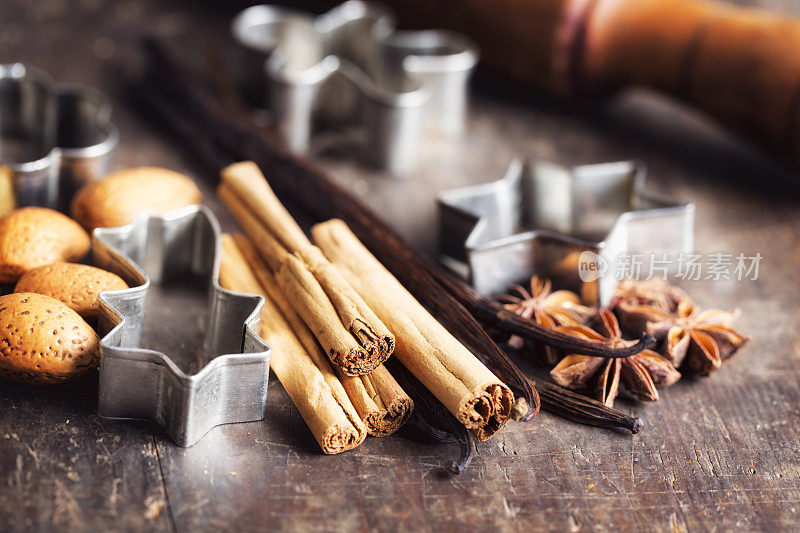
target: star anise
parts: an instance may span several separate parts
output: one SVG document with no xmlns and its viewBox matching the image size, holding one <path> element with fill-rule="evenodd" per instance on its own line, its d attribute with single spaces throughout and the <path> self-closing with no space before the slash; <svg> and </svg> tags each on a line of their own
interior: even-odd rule
<svg viewBox="0 0 800 533">
<path fill-rule="evenodd" d="M 619 283 L 611 302 L 608 307 L 615 311 L 622 304 L 653 307 L 668 312 L 675 312 L 681 302 L 689 302 L 690 298 L 685 291 L 661 279 L 655 278 L 647 281 L 625 280 Z"/>
<path fill-rule="evenodd" d="M 551 371 L 551 376 L 559 385 L 572 389 L 585 389 L 592 390 L 596 398 L 611 408 L 618 393 L 620 380 L 627 391 L 643 401 L 658 401 L 659 395 L 656 386 L 668 386 L 673 384 L 682 376 L 666 358 L 651 350 L 645 350 L 639 353 L 623 359 L 607 359 L 574 354 L 565 356 Z M 613 347 L 629 346 L 637 341 L 623 339 L 619 325 L 613 313 L 607 309 L 600 309 L 594 329 L 578 325 L 558 326 L 558 331 L 582 338 L 603 342 Z"/>
<path fill-rule="evenodd" d="M 701 375 L 708 375 L 720 368 L 724 362 L 735 354 L 749 339 L 734 330 L 733 325 L 739 313 L 716 310 L 699 311 L 689 300 L 680 302 L 674 314 L 652 306 L 620 303 L 617 311 L 624 327 L 634 333 L 646 331 L 659 340 L 662 352 L 676 367 Z"/>
<path fill-rule="evenodd" d="M 498 299 L 506 309 L 532 321 L 548 329 L 555 329 L 559 326 L 584 324 L 593 314 L 593 310 L 588 307 L 581 305 L 580 299 L 575 293 L 565 290 L 552 291 L 551 281 L 537 276 L 532 276 L 530 283 L 530 291 L 519 285 L 514 285 L 510 288 L 511 294 L 502 296 Z M 548 364 L 553 364 L 558 360 L 555 352 L 550 346 L 538 347 L 534 351 L 538 356 L 543 357 Z M 508 342 L 513 348 L 520 349 L 525 345 L 523 339 L 517 336 L 512 336 Z"/>
</svg>

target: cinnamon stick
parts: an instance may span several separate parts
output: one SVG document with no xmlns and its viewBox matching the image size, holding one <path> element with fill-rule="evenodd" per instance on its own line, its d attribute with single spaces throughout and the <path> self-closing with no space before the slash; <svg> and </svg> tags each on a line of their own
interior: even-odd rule
<svg viewBox="0 0 800 533">
<path fill-rule="evenodd" d="M 410 397 L 406 394 L 388 370 L 382 365 L 369 374 L 355 377 L 348 376 L 334 365 L 333 369 L 339 378 L 356 410 L 366 426 L 368 434 L 374 436 L 386 436 L 395 432 L 407 422 L 414 408 L 414 404 Z M 263 262 L 251 241 L 242 234 L 235 234 L 234 240 L 257 280 L 280 310 L 298 339 L 306 350 L 324 355 L 321 348 L 308 328 L 281 292 L 274 277 Z"/>
<path fill-rule="evenodd" d="M 369 434 L 373 436 L 387 436 L 395 432 L 407 422 L 414 408 L 414 403 L 397 382 L 389 371 L 384 365 L 380 365 L 377 369 L 370 374 L 348 379 L 343 382 L 351 399 L 366 425 Z M 360 380 L 361 384 L 355 382 Z"/>
<path fill-rule="evenodd" d="M 310 241 L 274 193 L 258 167 L 251 160 L 232 164 L 222 169 L 221 174 L 221 183 L 229 187 L 237 195 L 253 214 L 281 243 L 286 249 L 294 251 L 303 249 L 312 245 Z"/>
<path fill-rule="evenodd" d="M 217 195 L 245 232 L 259 248 L 259 252 L 273 272 L 277 271 L 290 254 L 281 244 L 256 218 L 239 199 L 237 195 L 228 187 L 220 185 L 217 190 Z"/>
<path fill-rule="evenodd" d="M 336 454 L 355 448 L 366 438 L 366 429 L 340 381 L 334 373 L 323 354 L 306 351 L 292 331 L 276 306 L 267 296 L 248 266 L 241 252 L 230 235 L 224 235 L 222 241 L 222 255 L 219 279 L 220 285 L 231 290 L 262 295 L 264 299 L 261 315 L 261 335 L 272 347 L 270 367 L 282 384 L 303 417 L 323 451 L 327 454 Z"/>
<path fill-rule="evenodd" d="M 503 383 L 437 321 L 419 303 L 372 255 L 341 220 L 334 219 L 314 226 L 311 231 L 314 241 L 340 271 L 345 272 L 358 292 L 378 315 L 397 335 L 396 357 L 429 389 L 460 422 L 470 429 L 478 440 L 486 440 L 495 434 L 509 419 L 514 397 L 509 387 Z"/>
<path fill-rule="evenodd" d="M 371 372 L 390 356 L 394 348 L 394 337 L 351 286 L 310 241 L 275 196 L 258 168 L 249 163 L 238 163 L 225 168 L 222 173 L 223 180 L 218 190 L 220 198 L 257 245 L 262 256 L 267 262 L 282 290 L 325 349 L 332 362 L 341 367 L 347 375 L 356 376 Z"/>
</svg>

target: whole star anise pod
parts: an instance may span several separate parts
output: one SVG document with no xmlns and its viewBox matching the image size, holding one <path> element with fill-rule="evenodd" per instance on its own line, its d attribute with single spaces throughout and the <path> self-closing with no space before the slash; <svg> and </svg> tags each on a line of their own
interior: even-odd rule
<svg viewBox="0 0 800 533">
<path fill-rule="evenodd" d="M 498 298 L 506 309 L 549 329 L 554 329 L 559 326 L 584 324 L 593 314 L 593 310 L 586 306 L 581 305 L 580 299 L 575 293 L 565 290 L 552 291 L 551 281 L 533 275 L 530 284 L 530 291 L 519 285 L 512 285 L 510 289 L 512 294 L 504 295 Z M 543 357 L 548 364 L 553 364 L 558 360 L 555 351 L 548 346 L 538 347 L 534 351 L 538 356 Z M 520 349 L 525 345 L 524 340 L 517 336 L 512 336 L 508 342 L 513 348 Z"/>
<path fill-rule="evenodd" d="M 623 359 L 609 359 L 572 354 L 565 357 L 551 370 L 551 376 L 558 384 L 567 388 L 592 390 L 596 398 L 607 406 L 612 407 L 621 381 L 625 389 L 642 401 L 658 401 L 659 395 L 656 386 L 668 386 L 674 384 L 682 376 L 666 358 L 651 350 L 645 350 L 639 353 Z M 637 341 L 623 339 L 619 325 L 613 313 L 607 309 L 600 308 L 594 330 L 584 326 L 559 326 L 558 331 L 583 338 L 603 342 L 613 347 L 629 346 Z"/>
<path fill-rule="evenodd" d="M 655 278 L 647 281 L 625 280 L 619 283 L 611 302 L 608 307 L 615 311 L 621 304 L 640 306 L 650 306 L 668 312 L 675 312 L 681 302 L 690 302 L 690 298 L 685 291 L 661 279 Z"/>
<path fill-rule="evenodd" d="M 724 362 L 735 354 L 749 339 L 732 328 L 738 313 L 715 310 L 699 311 L 689 300 L 680 303 L 674 313 L 665 312 L 661 309 L 651 306 L 631 305 L 621 302 L 617 311 L 624 327 L 634 333 L 646 331 L 660 341 L 660 350 L 675 366 L 699 375 L 708 375 L 720 368 Z"/>
</svg>

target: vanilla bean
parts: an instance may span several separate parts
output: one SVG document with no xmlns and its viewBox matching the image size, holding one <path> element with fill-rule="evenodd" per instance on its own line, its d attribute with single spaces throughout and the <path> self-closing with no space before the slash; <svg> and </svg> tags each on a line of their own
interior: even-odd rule
<svg viewBox="0 0 800 533">
<path fill-rule="evenodd" d="M 221 165 L 213 166 L 211 159 L 226 163 L 246 159 L 255 160 L 267 174 L 278 192 L 321 220 L 337 216 L 344 219 L 371 250 L 429 310 L 448 329 L 462 342 L 472 348 L 477 356 L 511 387 L 523 393 L 533 413 L 538 409 L 539 399 L 526 378 L 488 336 L 467 308 L 482 320 L 501 329 L 513 328 L 514 333 L 543 342 L 550 342 L 573 352 L 606 357 L 624 357 L 639 350 L 650 339 L 644 339 L 634 348 L 611 350 L 596 343 L 561 336 L 505 311 L 501 306 L 479 295 L 466 284 L 417 251 L 356 199 L 339 187 L 323 172 L 307 161 L 288 154 L 247 119 L 226 108 L 179 64 L 168 57 L 159 45 L 149 46 L 150 72 L 143 85 L 152 89 L 141 94 L 151 102 L 160 103 L 156 109 L 193 152 L 208 150 L 213 152 L 213 158 L 206 154 L 204 159 L 213 175 L 217 174 Z M 559 397 L 565 403 L 575 402 L 574 408 L 585 414 L 589 424 L 608 425 L 598 411 L 583 410 L 583 398 Z M 547 403 L 548 410 L 564 411 Z M 208 139 L 213 139 L 213 147 L 208 147 Z"/>
<path fill-rule="evenodd" d="M 430 273 L 461 302 L 468 307 L 476 318 L 485 324 L 496 328 L 506 333 L 545 343 L 555 348 L 579 354 L 608 358 L 626 358 L 652 346 L 656 341 L 652 335 L 644 334 L 636 344 L 625 348 L 612 348 L 601 343 L 578 338 L 544 328 L 538 324 L 506 309 L 498 302 L 484 297 L 449 271 L 440 268 Z"/>
<path fill-rule="evenodd" d="M 428 390 L 401 364 L 393 358 L 386 362 L 386 366 L 406 393 L 411 397 L 416 407 L 408 424 L 414 427 L 429 439 L 438 442 L 458 442 L 460 449 L 460 454 L 458 460 L 451 462 L 450 471 L 456 474 L 462 473 L 471 463 L 474 450 L 474 441 L 472 435 L 438 400 L 432 393 Z"/>
<path fill-rule="evenodd" d="M 629 430 L 635 434 L 643 430 L 644 424 L 641 418 L 630 416 L 616 409 L 608 407 L 598 401 L 576 393 L 549 382 L 538 380 L 532 380 L 540 395 L 543 408 L 552 413 L 572 421 L 582 424 L 601 427 L 617 427 Z"/>
<path fill-rule="evenodd" d="M 417 404 L 409 423 L 428 438 L 438 442 L 458 442 L 461 450 L 459 459 L 453 462 L 450 468 L 454 473 L 461 473 L 471 462 L 474 445 L 471 435 L 432 395 L 403 367 L 390 360 L 396 378 Z M 577 423 L 600 427 L 618 427 L 637 433 L 644 428 L 642 418 L 630 416 L 616 409 L 608 407 L 597 401 L 546 381 L 532 380 L 540 396 L 542 409 Z M 159 97 L 157 92 L 148 90 L 144 95 L 157 110 L 158 114 L 182 135 L 193 132 L 192 126 L 184 120 L 181 114 L 176 112 Z M 212 146 L 206 137 L 198 137 L 199 146 L 206 165 L 212 168 L 221 168 L 233 161 Z M 501 373 L 496 367 L 476 352 L 478 357 L 495 372 Z M 528 418 L 535 412 L 529 411 Z M 497 312 L 506 310 L 500 308 Z"/>
<path fill-rule="evenodd" d="M 164 91 L 172 91 L 175 104 L 184 106 L 213 133 L 220 146 L 226 149 L 234 160 L 253 160 L 266 172 L 273 187 L 319 220 L 341 218 L 385 265 L 415 294 L 416 290 L 411 284 L 412 278 L 433 278 L 478 319 L 497 328 L 574 353 L 608 358 L 627 357 L 653 345 L 656 340 L 647 334 L 633 347 L 611 348 L 592 341 L 576 338 L 546 329 L 534 322 L 509 312 L 496 302 L 481 295 L 466 283 L 414 248 L 357 199 L 335 183 L 320 169 L 308 161 L 291 154 L 272 139 L 268 138 L 247 119 L 224 107 L 221 102 L 207 91 L 156 42 L 150 41 L 148 49 L 154 72 L 153 81 Z M 438 291 L 429 298 L 438 299 L 443 291 Z M 427 306 L 425 295 L 416 296 Z M 404 262 L 414 262 L 404 268 Z"/>
<path fill-rule="evenodd" d="M 219 169 L 223 168 L 232 162 L 230 156 L 224 153 L 216 144 L 213 138 L 203 135 L 198 135 L 192 122 L 185 114 L 179 113 L 164 94 L 149 83 L 138 83 L 131 92 L 133 100 L 145 111 L 146 116 L 174 130 L 179 138 L 192 139 L 192 153 L 202 164 L 203 168 L 214 169 Z"/>
</svg>

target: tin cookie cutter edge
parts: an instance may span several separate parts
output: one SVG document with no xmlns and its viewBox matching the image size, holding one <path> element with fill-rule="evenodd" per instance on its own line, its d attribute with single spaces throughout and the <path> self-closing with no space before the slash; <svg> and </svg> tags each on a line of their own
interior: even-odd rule
<svg viewBox="0 0 800 533">
<path fill-rule="evenodd" d="M 118 228 L 98 228 L 92 234 L 94 264 L 139 284 L 128 289 L 100 293 L 99 329 L 102 333 L 98 414 L 104 418 L 148 420 L 159 424 L 179 446 L 192 446 L 216 425 L 261 420 L 265 413 L 271 349 L 258 334 L 263 297 L 223 289 L 218 282 L 221 231 L 217 219 L 207 207 L 190 206 L 159 217 L 141 217 L 129 225 Z M 151 283 L 158 283 L 166 276 L 189 272 L 210 277 L 210 307 L 205 345 L 209 352 L 216 355 L 196 374 L 186 375 L 167 354 L 138 347 L 141 338 L 147 292 Z"/>
<path fill-rule="evenodd" d="M 627 253 L 672 253 L 689 252 L 693 249 L 694 205 L 645 191 L 646 166 L 636 160 L 566 167 L 541 160 L 514 159 L 502 179 L 486 183 L 440 191 L 437 199 L 440 235 L 439 251 L 443 262 L 466 277 L 481 294 L 492 296 L 505 292 L 510 285 L 537 275 L 553 278 L 558 285 L 579 291 L 587 299 L 604 305 L 610 301 L 618 282 L 610 269 L 596 274 L 595 279 L 584 282 L 578 272 L 581 252 L 593 252 L 595 261 L 611 265 L 615 257 Z"/>
<path fill-rule="evenodd" d="M 110 170 L 112 157 L 119 139 L 119 132 L 110 120 L 111 106 L 106 96 L 94 89 L 80 85 L 54 82 L 44 71 L 21 63 L 0 64 L 0 113 L 4 114 L 3 135 L 19 137 L 14 144 L 29 143 L 31 158 L 11 156 L 12 161 L 5 161 L 8 156 L 0 153 L 1 164 L 9 169 L 16 207 L 35 205 L 53 208 L 65 207 L 71 196 L 85 183 L 101 178 Z"/>
<path fill-rule="evenodd" d="M 232 22 L 232 35 L 241 45 L 266 57 L 263 63 L 276 130 L 290 149 L 301 154 L 309 151 L 314 119 L 318 117 L 337 124 L 356 125 L 361 134 L 360 143 L 362 158 L 372 165 L 399 174 L 407 173 L 416 163 L 423 135 L 428 133 L 443 137 L 453 137 L 462 134 L 467 115 L 467 83 L 478 61 L 478 47 L 465 35 L 445 30 L 395 31 L 393 16 L 382 4 L 350 0 L 317 17 L 293 9 L 270 5 L 255 5 L 240 12 Z"/>
</svg>

